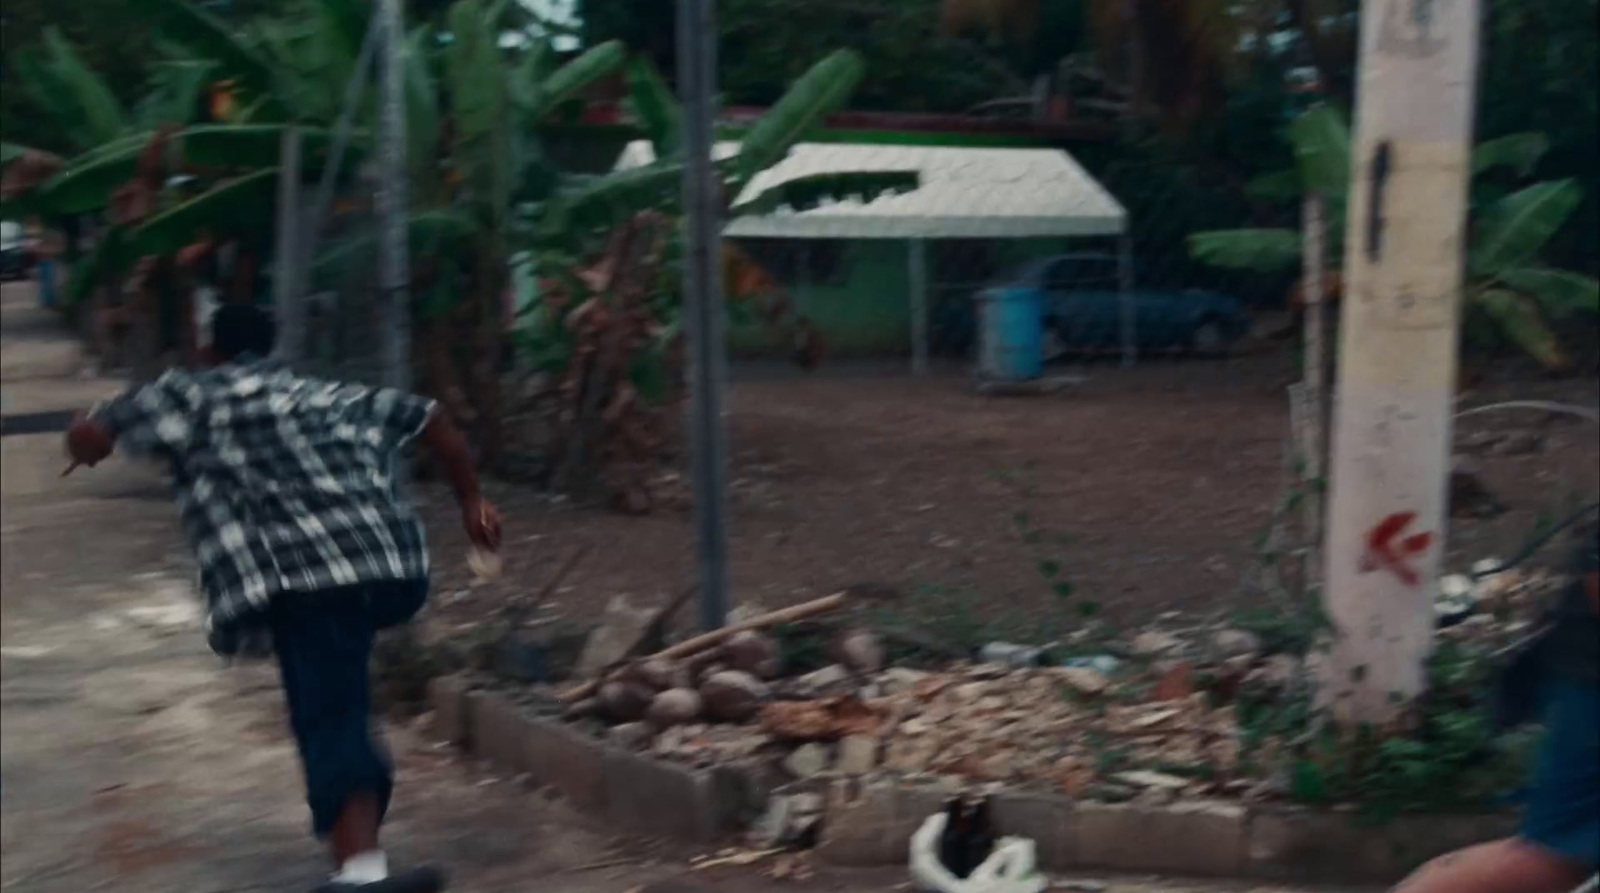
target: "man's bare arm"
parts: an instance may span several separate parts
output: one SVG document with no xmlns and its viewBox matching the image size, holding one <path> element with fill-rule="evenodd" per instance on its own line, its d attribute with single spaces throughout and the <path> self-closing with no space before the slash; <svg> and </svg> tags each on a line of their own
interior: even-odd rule
<svg viewBox="0 0 1600 893">
<path fill-rule="evenodd" d="M 65 444 L 71 463 L 63 473 L 63 477 L 81 464 L 92 467 L 112 454 L 116 437 L 106 426 L 84 414 L 80 414 L 69 427 L 65 435 Z"/>
<path fill-rule="evenodd" d="M 470 538 L 476 545 L 491 550 L 498 549 L 500 538 L 500 517 L 495 507 L 481 496 L 478 479 L 471 454 L 465 439 L 449 419 L 442 407 L 435 406 L 419 438 L 443 469 L 453 489 L 463 514 L 463 524 Z"/>
</svg>

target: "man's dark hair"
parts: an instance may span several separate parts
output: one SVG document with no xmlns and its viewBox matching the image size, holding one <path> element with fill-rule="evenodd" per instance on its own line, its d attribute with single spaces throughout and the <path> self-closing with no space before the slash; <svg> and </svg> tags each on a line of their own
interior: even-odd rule
<svg viewBox="0 0 1600 893">
<path fill-rule="evenodd" d="M 229 362 L 247 353 L 259 358 L 265 358 L 271 354 L 275 340 L 275 325 L 269 314 L 254 306 L 230 304 L 219 307 L 212 317 L 212 350 L 219 361 Z"/>
</svg>

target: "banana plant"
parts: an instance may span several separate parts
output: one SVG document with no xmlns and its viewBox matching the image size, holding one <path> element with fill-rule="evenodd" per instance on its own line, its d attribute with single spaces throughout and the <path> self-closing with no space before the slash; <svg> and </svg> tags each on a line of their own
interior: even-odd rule
<svg viewBox="0 0 1600 893">
<path fill-rule="evenodd" d="M 828 115 L 842 108 L 864 75 L 864 64 L 858 52 L 841 48 L 813 65 L 747 130 L 733 155 L 715 160 L 729 217 L 771 212 L 781 206 L 801 211 L 829 200 L 861 199 L 915 189 L 919 182 L 915 171 L 855 171 L 826 173 L 791 179 L 749 195 L 756 176 L 781 161 L 795 144 L 818 129 Z M 653 145 L 653 163 L 585 181 L 555 198 L 543 216 L 541 235 L 584 234 L 607 230 L 643 209 L 677 211 L 684 162 L 681 143 L 682 111 L 676 99 L 649 61 L 639 57 L 628 64 L 630 102 L 637 122 Z"/>
<path fill-rule="evenodd" d="M 1477 189 L 1469 210 L 1469 237 L 1464 293 L 1469 311 L 1486 317 L 1506 339 L 1550 369 L 1563 369 L 1571 362 L 1548 322 L 1579 312 L 1600 313 L 1600 282 L 1577 273 L 1545 267 L 1538 259 L 1542 249 L 1581 203 L 1582 189 L 1571 179 L 1537 182 L 1500 197 L 1487 197 Z M 1262 176 L 1251 185 L 1258 195 L 1289 199 L 1314 190 L 1325 196 L 1330 258 L 1342 259 L 1350 165 L 1350 134 L 1343 115 L 1331 107 L 1319 105 L 1290 124 L 1286 134 L 1296 156 L 1296 170 Z M 1299 230 L 1266 228 L 1196 232 L 1188 240 L 1191 257 L 1213 266 L 1264 273 L 1290 272 L 1300 263 L 1301 241 Z M 1470 163 L 1474 176 L 1502 169 L 1524 179 L 1532 174 L 1547 145 L 1543 135 L 1524 132 L 1486 141 L 1476 146 Z"/>
</svg>

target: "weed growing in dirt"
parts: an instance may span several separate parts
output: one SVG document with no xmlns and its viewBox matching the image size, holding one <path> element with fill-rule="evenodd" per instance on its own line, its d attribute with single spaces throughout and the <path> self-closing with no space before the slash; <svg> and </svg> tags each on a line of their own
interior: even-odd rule
<svg viewBox="0 0 1600 893">
<path fill-rule="evenodd" d="M 1052 594 L 1062 600 L 1071 599 L 1075 594 L 1075 586 L 1064 573 L 1064 562 L 1059 550 L 1072 544 L 1071 534 L 1047 529 L 1038 523 L 1032 509 L 1038 498 L 1038 487 L 1033 474 L 1033 463 L 1028 463 L 1018 470 L 1000 470 L 992 472 L 992 477 L 1012 487 L 1018 494 L 1024 506 L 1011 514 L 1011 524 L 1019 538 L 1033 553 L 1034 569 Z M 1096 602 L 1085 600 L 1077 602 L 1076 609 L 1080 616 L 1092 616 L 1098 612 L 1099 606 Z"/>
<path fill-rule="evenodd" d="M 1320 722 L 1309 693 L 1271 701 L 1241 700 L 1236 706 L 1245 752 L 1243 767 L 1250 774 L 1268 774 L 1278 769 L 1291 800 L 1311 805 L 1354 803 L 1368 821 L 1382 822 L 1402 813 L 1455 811 L 1492 808 L 1523 780 L 1537 734 L 1522 732 L 1500 735 L 1491 723 L 1489 705 L 1492 666 L 1485 652 L 1445 641 L 1429 660 L 1429 691 L 1414 705 L 1412 726 L 1406 733 L 1385 736 L 1370 728 L 1342 731 Z"/>
</svg>

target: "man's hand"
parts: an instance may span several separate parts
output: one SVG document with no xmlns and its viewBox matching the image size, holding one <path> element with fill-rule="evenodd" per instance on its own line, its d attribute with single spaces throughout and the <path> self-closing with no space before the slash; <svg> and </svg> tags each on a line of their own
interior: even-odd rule
<svg viewBox="0 0 1600 893">
<path fill-rule="evenodd" d="M 478 547 L 491 551 L 497 551 L 500 543 L 501 535 L 501 521 L 499 513 L 493 504 L 483 498 L 479 497 L 462 502 L 462 506 L 464 527 L 469 538 Z"/>
<path fill-rule="evenodd" d="M 80 412 L 67 431 L 65 438 L 66 449 L 73 463 L 63 474 L 69 473 L 78 465 L 94 466 L 111 454 L 114 446 L 114 439 L 107 428 Z"/>
</svg>

